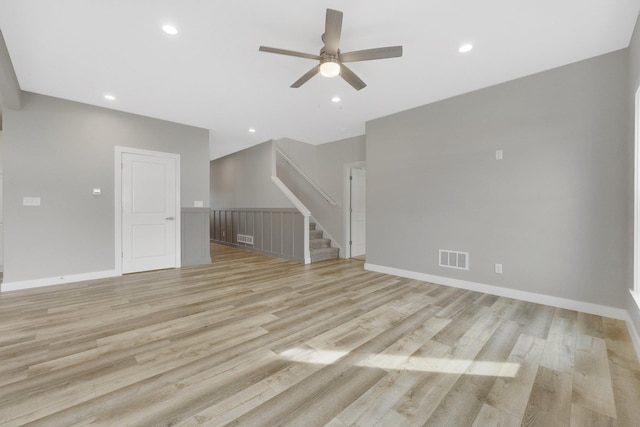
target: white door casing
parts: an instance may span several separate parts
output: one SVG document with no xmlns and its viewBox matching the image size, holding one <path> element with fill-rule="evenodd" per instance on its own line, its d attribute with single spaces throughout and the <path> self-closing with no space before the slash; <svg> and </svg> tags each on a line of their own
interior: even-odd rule
<svg viewBox="0 0 640 427">
<path fill-rule="evenodd" d="M 120 186 L 115 188 L 121 193 L 116 195 L 116 213 L 116 234 L 120 230 L 120 239 L 116 238 L 116 252 L 119 248 L 120 264 L 116 258 L 116 270 L 125 273 L 180 267 L 180 238 L 179 155 L 141 150 L 121 148 L 119 167 Z"/>
<path fill-rule="evenodd" d="M 351 251 L 350 256 L 352 257 L 366 254 L 366 170 L 353 168 L 351 171 L 351 215 Z"/>
</svg>

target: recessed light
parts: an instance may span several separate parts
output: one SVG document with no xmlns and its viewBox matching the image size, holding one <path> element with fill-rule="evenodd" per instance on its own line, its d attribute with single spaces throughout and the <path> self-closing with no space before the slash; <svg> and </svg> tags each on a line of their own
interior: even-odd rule
<svg viewBox="0 0 640 427">
<path fill-rule="evenodd" d="M 250 128 L 249 131 L 251 133 L 255 133 L 256 131 L 256 129 L 252 128 Z"/>
<path fill-rule="evenodd" d="M 466 53 L 472 50 L 473 49 L 473 45 L 469 44 L 465 44 L 461 46 L 460 45 L 459 52 L 462 53 Z"/>
<path fill-rule="evenodd" d="M 178 32 L 177 28 L 171 25 L 167 24 L 162 27 L 162 30 L 166 33 L 170 35 L 174 35 L 178 34 Z"/>
<path fill-rule="evenodd" d="M 341 101 L 341 98 L 337 96 L 334 96 L 331 100 L 333 101 L 331 102 L 337 103 Z"/>
<path fill-rule="evenodd" d="M 114 101 L 116 99 L 115 96 L 114 96 L 110 94 L 106 94 L 105 93 L 104 98 L 110 101 Z"/>
</svg>

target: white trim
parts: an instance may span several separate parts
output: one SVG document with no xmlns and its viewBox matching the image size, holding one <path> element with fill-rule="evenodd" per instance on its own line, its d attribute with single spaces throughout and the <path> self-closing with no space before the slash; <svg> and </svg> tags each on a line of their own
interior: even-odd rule
<svg viewBox="0 0 640 427">
<path fill-rule="evenodd" d="M 638 356 L 638 360 L 640 360 L 640 334 L 639 334 L 635 324 L 631 318 L 631 316 L 627 311 L 627 328 L 629 331 L 629 335 L 631 335 L 631 341 L 633 342 L 633 346 L 636 351 L 636 355 Z M 635 300 L 640 307 L 640 296 L 636 293 L 629 289 Z"/>
<path fill-rule="evenodd" d="M 346 163 L 343 166 L 343 183 L 344 187 L 343 196 L 344 194 L 343 203 L 344 229 L 345 231 L 344 238 L 345 246 L 342 257 L 347 259 L 351 257 L 351 245 L 349 244 L 351 231 L 350 210 L 351 206 L 350 202 L 351 198 L 351 188 L 350 183 L 351 169 L 361 167 L 366 167 L 366 161 L 360 161 L 356 162 Z"/>
<path fill-rule="evenodd" d="M 291 191 L 279 178 L 275 176 L 271 176 L 271 180 L 300 213 L 305 216 L 310 216 L 310 211 L 306 207 Z"/>
<path fill-rule="evenodd" d="M 277 177 L 277 166 L 276 147 L 276 143 L 274 140 L 270 140 L 271 144 L 271 170 L 272 168 L 271 176 L 273 177 Z"/>
<path fill-rule="evenodd" d="M 303 215 L 303 221 L 304 233 L 303 237 L 304 253 L 304 264 L 311 264 L 310 249 L 310 239 L 309 235 L 310 215 Z"/>
<path fill-rule="evenodd" d="M 272 181 L 285 196 L 304 217 L 304 264 L 311 264 L 311 258 L 309 244 L 309 223 L 310 211 L 306 207 L 290 190 L 277 176 L 271 176 Z"/>
<path fill-rule="evenodd" d="M 639 310 L 640 310 L 640 292 L 634 291 L 633 289 L 629 289 L 630 292 Z"/>
<path fill-rule="evenodd" d="M 144 155 L 167 158 L 173 158 L 176 162 L 176 211 L 175 215 L 176 229 L 175 268 L 181 268 L 181 174 L 180 170 L 181 162 L 181 154 L 163 152 L 127 147 L 115 146 L 114 165 L 114 186 L 115 208 L 114 212 L 115 222 L 114 230 L 115 234 L 115 267 L 116 275 L 122 275 L 122 174 L 122 155 L 126 153 Z"/>
<path fill-rule="evenodd" d="M 509 298 L 540 304 L 552 306 L 626 321 L 630 317 L 625 309 L 618 308 L 541 294 L 473 282 L 405 270 L 365 263 L 365 270 L 378 272 L 438 284 Z"/>
<path fill-rule="evenodd" d="M 634 260 L 634 271 L 633 280 L 635 292 L 640 292 L 640 169 L 640 94 L 640 86 L 635 93 L 635 104 L 634 121 L 635 125 L 634 132 L 634 213 L 634 252 L 633 256 Z"/>
<path fill-rule="evenodd" d="M 309 218 L 311 214 L 309 210 L 295 195 L 277 176 L 276 153 L 277 148 L 275 141 L 271 140 L 271 167 L 272 171 L 271 180 L 283 194 L 304 217 L 304 264 L 311 264 L 311 258 L 309 244 Z"/>
<path fill-rule="evenodd" d="M 84 281 L 114 277 L 122 275 L 115 270 L 103 271 L 62 276 L 13 282 L 8 282 L 0 284 L 2 292 L 35 288 Z"/>
<path fill-rule="evenodd" d="M 626 320 L 627 327 L 632 341 L 633 346 L 635 350 L 637 358 L 640 360 L 640 335 L 635 327 L 635 324 L 631 320 L 630 318 Z"/>
<path fill-rule="evenodd" d="M 122 155 L 125 151 L 125 147 L 116 146 L 114 152 L 114 195 L 115 199 L 114 208 L 114 224 L 115 242 L 114 247 L 115 271 L 120 275 L 122 275 Z"/>
</svg>

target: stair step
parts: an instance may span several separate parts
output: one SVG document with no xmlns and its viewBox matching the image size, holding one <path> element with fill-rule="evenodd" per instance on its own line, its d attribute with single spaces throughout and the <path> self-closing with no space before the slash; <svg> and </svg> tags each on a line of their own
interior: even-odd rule
<svg viewBox="0 0 640 427">
<path fill-rule="evenodd" d="M 313 249 L 310 254 L 311 256 L 311 263 L 315 262 L 332 259 L 337 259 L 339 255 L 339 249 L 337 248 L 328 247 L 328 248 Z"/>
<path fill-rule="evenodd" d="M 309 244 L 311 263 L 315 262 L 333 259 L 337 259 L 339 256 L 339 248 L 331 247 L 331 240 L 323 237 L 323 230 L 316 229 L 316 223 L 309 223 Z"/>
<path fill-rule="evenodd" d="M 321 230 L 312 230 L 309 232 L 309 236 L 310 240 L 318 239 L 322 239 L 323 237 L 323 231 Z"/>
<path fill-rule="evenodd" d="M 321 238 L 323 239 L 310 239 L 310 249 L 328 248 L 331 244 L 331 240 L 329 239 Z"/>
</svg>

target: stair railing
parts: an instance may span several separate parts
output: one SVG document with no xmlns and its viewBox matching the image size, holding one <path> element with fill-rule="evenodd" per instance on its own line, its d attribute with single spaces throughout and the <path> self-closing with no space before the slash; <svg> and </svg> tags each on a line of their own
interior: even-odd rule
<svg viewBox="0 0 640 427">
<path fill-rule="evenodd" d="M 283 160 L 287 162 L 295 172 L 312 186 L 332 207 L 338 206 L 334 199 L 330 196 L 312 179 L 301 169 L 281 150 L 275 145 L 275 152 L 281 156 Z"/>
<path fill-rule="evenodd" d="M 306 207 L 277 176 L 276 153 L 277 148 L 274 141 L 271 141 L 272 146 L 271 157 L 271 161 L 272 173 L 271 180 L 283 194 L 295 207 L 303 216 L 304 220 L 303 224 L 304 258 L 304 263 L 308 265 L 311 261 L 309 242 L 309 236 L 310 212 Z"/>
</svg>

